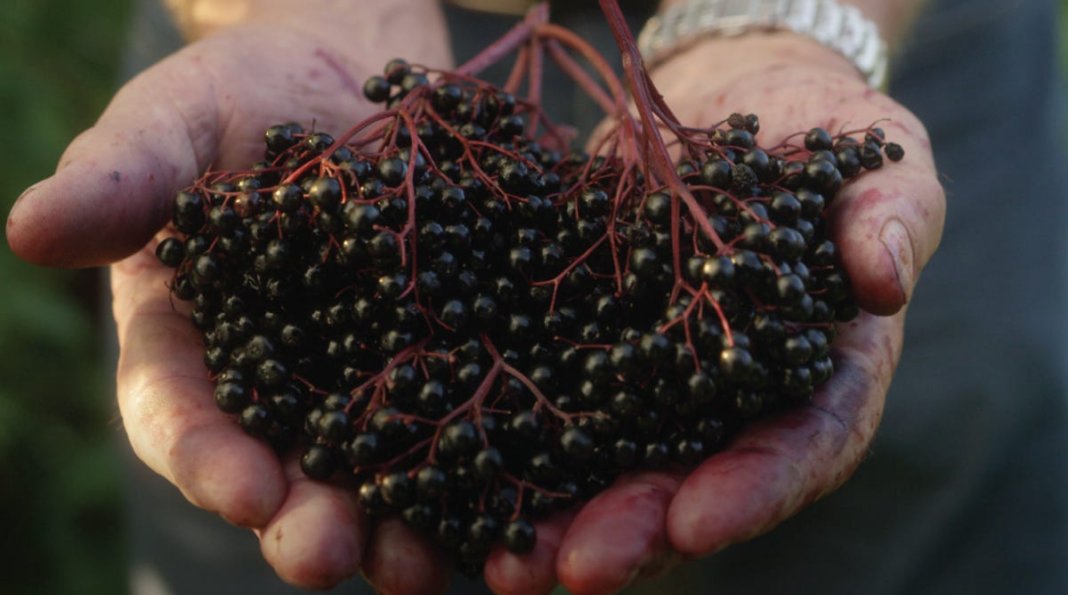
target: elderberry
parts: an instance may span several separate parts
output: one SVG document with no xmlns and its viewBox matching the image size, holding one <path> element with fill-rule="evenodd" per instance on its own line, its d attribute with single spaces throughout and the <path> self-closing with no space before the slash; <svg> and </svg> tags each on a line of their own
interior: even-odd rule
<svg viewBox="0 0 1068 595">
<path fill-rule="evenodd" d="M 191 302 L 191 318 L 204 340 L 204 367 L 213 375 L 215 404 L 247 432 L 298 458 L 303 473 L 314 480 L 351 482 L 368 514 L 395 516 L 455 552 L 460 568 L 475 574 L 495 543 L 521 555 L 536 546 L 536 519 L 596 494 L 627 470 L 699 463 L 752 420 L 804 401 L 834 372 L 829 348 L 838 322 L 859 312 L 826 218 L 842 187 L 867 171 L 904 158 L 903 149 L 872 127 L 860 139 L 812 128 L 804 136 L 803 147 L 761 147 L 757 115 L 732 114 L 719 128 L 665 134 L 683 157 L 663 167 L 646 158 L 654 146 L 631 147 L 627 133 L 592 155 L 571 151 L 537 106 L 469 76 L 427 70 L 397 58 L 363 85 L 364 97 L 390 110 L 343 138 L 291 124 L 272 125 L 263 136 L 265 160 L 244 171 L 211 173 L 174 197 L 173 222 L 178 235 L 159 242 L 156 258 L 174 271 L 169 287 L 176 298 Z"/>
</svg>

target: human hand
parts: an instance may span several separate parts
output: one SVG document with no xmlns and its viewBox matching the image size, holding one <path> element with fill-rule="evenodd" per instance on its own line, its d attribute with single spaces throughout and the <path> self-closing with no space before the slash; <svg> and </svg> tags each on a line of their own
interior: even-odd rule
<svg viewBox="0 0 1068 595">
<path fill-rule="evenodd" d="M 153 236 L 169 221 L 172 196 L 207 169 L 243 168 L 262 157 L 262 132 L 272 124 L 296 121 L 338 134 L 376 110 L 361 95 L 362 80 L 397 55 L 445 68 L 448 54 L 443 27 L 434 2 L 414 1 L 363 4 L 345 13 L 336 1 L 300 14 L 270 12 L 278 2 L 263 1 L 249 24 L 225 28 L 188 47 L 142 74 L 122 89 L 94 127 L 77 138 L 63 156 L 56 174 L 27 191 L 10 214 L 6 233 L 12 249 L 26 260 L 51 266 L 79 267 L 109 264 L 121 354 L 117 378 L 119 402 L 125 428 L 135 452 L 150 467 L 176 485 L 189 501 L 259 535 L 263 554 L 284 580 L 305 588 L 326 588 L 359 571 L 362 563 L 370 581 L 387 593 L 431 593 L 446 585 L 451 572 L 399 523 L 383 523 L 372 533 L 349 488 L 308 481 L 294 459 L 281 462 L 265 443 L 247 436 L 230 418 L 217 410 L 202 359 L 202 340 L 189 322 L 187 304 L 171 300 L 167 284 L 173 272 L 156 262 Z M 422 33 L 414 39 L 387 35 L 404 26 Z M 228 8 L 256 3 L 232 3 Z"/>
<path fill-rule="evenodd" d="M 759 114 L 763 128 L 757 138 L 763 146 L 773 146 L 788 135 L 820 125 L 830 131 L 861 129 L 875 123 L 907 151 L 904 161 L 863 175 L 840 193 L 831 211 L 832 228 L 859 302 L 866 312 L 841 328 L 833 347 L 836 372 L 808 404 L 745 428 L 726 448 L 690 471 L 645 471 L 625 476 L 573 514 L 543 522 L 538 528 L 539 540 L 536 551 L 524 557 L 497 551 L 486 564 L 486 580 L 497 593 L 547 593 L 559 582 L 578 595 L 615 592 L 634 581 L 661 574 L 682 560 L 704 556 L 767 531 L 842 484 L 865 455 L 879 423 L 886 395 L 900 354 L 906 306 L 919 273 L 938 245 L 946 207 L 923 124 L 896 102 L 869 88 L 848 61 L 808 40 L 783 34 L 707 41 L 659 67 L 652 75 L 667 103 L 683 124 L 707 126 L 734 112 Z"/>
</svg>

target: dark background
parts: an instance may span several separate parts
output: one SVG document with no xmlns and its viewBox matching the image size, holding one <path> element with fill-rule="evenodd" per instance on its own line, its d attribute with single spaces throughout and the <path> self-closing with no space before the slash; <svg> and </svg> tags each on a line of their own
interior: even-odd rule
<svg viewBox="0 0 1068 595">
<path fill-rule="evenodd" d="M 49 594 L 114 595 L 126 592 L 121 466 L 123 433 L 111 389 L 112 374 L 101 335 L 110 312 L 101 271 L 60 271 L 40 269 L 17 260 L 4 243 L 0 244 L 0 564 L 0 594 Z M 93 122 L 121 81 L 119 67 L 126 42 L 129 0 L 0 0 L 0 140 L 0 213 L 5 214 L 23 189 L 51 173 L 68 141 Z M 1068 0 L 1062 0 L 1062 30 L 1068 32 Z M 1061 50 L 1062 62 L 1068 65 L 1068 37 L 1064 35 Z"/>
</svg>

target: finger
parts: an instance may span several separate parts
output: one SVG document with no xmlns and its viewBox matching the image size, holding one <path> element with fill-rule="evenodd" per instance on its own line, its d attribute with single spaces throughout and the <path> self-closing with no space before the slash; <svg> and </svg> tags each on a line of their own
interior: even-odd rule
<svg viewBox="0 0 1068 595">
<path fill-rule="evenodd" d="M 121 354 L 117 375 L 119 407 L 133 450 L 148 466 L 177 486 L 191 503 L 217 513 L 238 526 L 262 527 L 275 515 L 285 496 L 286 482 L 276 456 L 266 444 L 245 434 L 235 422 L 215 408 L 213 390 L 203 363 L 200 337 L 185 315 L 171 308 L 166 282 L 170 272 L 152 263 L 153 255 L 146 250 L 112 268 L 112 277 Z"/>
<path fill-rule="evenodd" d="M 850 275 L 856 297 L 863 308 L 873 313 L 885 315 L 895 313 L 909 301 L 917 279 L 939 244 L 945 220 L 945 195 L 937 175 L 922 125 L 908 114 L 881 124 L 889 138 L 905 147 L 905 159 L 898 163 L 889 163 L 881 169 L 864 174 L 844 190 L 830 211 L 831 234 L 840 247 L 843 263 Z"/>
<path fill-rule="evenodd" d="M 433 545 L 398 519 L 387 518 L 376 525 L 372 535 L 371 543 L 364 559 L 363 570 L 365 577 L 380 595 L 429 595 L 446 592 L 451 580 L 453 568 Z"/>
<path fill-rule="evenodd" d="M 112 263 L 138 250 L 168 221 L 171 202 L 176 191 L 188 186 L 210 166 L 219 169 L 245 168 L 263 156 L 262 134 L 268 126 L 294 120 L 329 130 L 341 123 L 359 121 L 358 114 L 368 110 L 371 104 L 353 91 L 353 72 L 359 71 L 356 60 L 286 27 L 251 26 L 213 36 L 185 49 L 134 78 L 116 96 L 95 125 L 75 139 L 64 154 L 55 175 L 29 188 L 12 208 L 7 224 L 7 237 L 12 250 L 27 261 L 50 266 L 81 267 Z"/>
<path fill-rule="evenodd" d="M 670 542 L 680 553 L 690 557 L 702 556 L 765 532 L 844 482 L 864 456 L 879 423 L 886 393 L 899 354 L 903 313 L 890 318 L 864 314 L 845 329 L 835 345 L 835 376 L 820 389 L 809 404 L 755 424 L 742 431 L 725 451 L 718 453 L 697 467 L 681 486 L 667 513 L 667 530 Z"/>
<path fill-rule="evenodd" d="M 527 554 L 521 555 L 513 554 L 502 548 L 497 548 L 488 558 L 484 572 L 484 577 L 488 586 L 498 595 L 538 595 L 551 592 L 557 585 L 556 564 L 559 550 L 565 534 L 575 515 L 574 510 L 557 514 L 536 524 L 537 539 L 534 550 Z"/>
<path fill-rule="evenodd" d="M 577 595 L 615 593 L 638 578 L 654 575 L 671 563 L 674 556 L 667 538 L 664 520 L 682 478 L 677 475 L 661 472 L 643 472 L 623 477 L 611 487 L 594 498 L 582 508 L 565 535 L 557 560 L 557 571 L 561 584 Z"/>
<path fill-rule="evenodd" d="M 686 69 L 707 68 L 707 62 L 668 64 L 657 75 L 664 78 L 666 95 L 684 107 L 686 120 L 703 125 L 720 121 L 732 111 L 758 113 L 761 123 L 759 142 L 766 147 L 775 147 L 784 141 L 800 145 L 799 134 L 817 125 L 834 134 L 874 126 L 883 127 L 888 141 L 898 143 L 905 149 L 905 160 L 860 175 L 843 188 L 831 209 L 831 236 L 839 245 L 859 303 L 866 310 L 883 315 L 895 313 L 909 300 L 918 275 L 937 247 L 945 219 L 945 197 L 938 179 L 927 133 L 919 119 L 892 99 L 867 87 L 849 67 L 841 71 L 841 59 L 809 42 L 793 49 L 805 52 L 818 51 L 811 61 L 784 67 L 781 59 L 796 60 L 798 52 L 781 52 L 755 70 L 741 62 L 717 70 L 716 82 L 710 84 L 701 76 L 680 76 Z M 708 88 L 723 90 L 709 96 Z M 752 49 L 764 53 L 770 46 Z M 790 43 L 788 39 L 765 43 Z M 752 39 L 738 43 L 761 43 Z M 688 97 L 705 98 L 696 102 Z"/>
<path fill-rule="evenodd" d="M 12 209 L 7 226 L 9 243 L 15 252 L 32 263 L 68 267 L 91 266 L 112 262 L 142 247 L 169 218 L 166 198 L 188 183 L 214 159 L 218 135 L 217 109 L 210 72 L 195 61 L 171 58 L 131 82 L 118 93 L 97 124 L 77 137 L 65 152 L 54 175 L 27 190 Z"/>
<path fill-rule="evenodd" d="M 739 94 L 739 100 L 751 102 L 764 112 L 762 138 L 777 143 L 786 138 L 798 144 L 797 132 L 819 125 L 834 134 L 876 125 L 884 130 L 888 142 L 898 143 L 905 151 L 905 159 L 896 163 L 884 159 L 884 167 L 863 172 L 844 186 L 829 210 L 831 237 L 838 245 L 858 301 L 865 310 L 882 315 L 893 314 L 908 302 L 921 270 L 935 252 L 942 234 L 945 216 L 945 194 L 939 181 L 926 128 L 913 114 L 889 97 L 871 89 L 850 75 L 802 71 L 777 73 L 762 87 L 758 86 Z M 781 90 L 769 98 L 760 98 L 760 93 L 771 94 L 776 86 Z M 791 94 L 788 102 L 783 94 L 784 89 Z"/>
<path fill-rule="evenodd" d="M 939 180 L 925 127 L 914 115 L 892 99 L 867 87 L 853 76 L 817 70 L 799 69 L 769 73 L 768 81 L 732 95 L 737 105 L 759 110 L 763 129 L 760 134 L 764 142 L 778 143 L 787 138 L 799 144 L 797 133 L 819 125 L 832 133 L 877 126 L 883 128 L 888 141 L 901 145 L 905 151 L 905 159 L 895 164 L 886 159 L 883 167 L 864 172 L 845 185 L 832 205 L 829 214 L 831 236 L 838 245 L 858 301 L 865 310 L 882 315 L 893 314 L 908 302 L 920 272 L 937 248 L 945 220 L 945 195 Z"/>
<path fill-rule="evenodd" d="M 265 558 L 284 581 L 304 589 L 327 589 L 356 574 L 360 568 L 364 551 L 364 543 L 368 533 L 368 519 L 357 506 L 354 492 L 348 488 L 309 480 L 301 471 L 295 459 L 285 465 L 290 487 L 285 500 L 277 514 L 260 534 L 261 550 Z"/>
</svg>

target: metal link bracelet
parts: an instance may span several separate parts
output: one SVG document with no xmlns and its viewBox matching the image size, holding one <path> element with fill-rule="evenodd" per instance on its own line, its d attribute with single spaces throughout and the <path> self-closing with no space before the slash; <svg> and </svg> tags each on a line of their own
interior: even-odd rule
<svg viewBox="0 0 1068 595">
<path fill-rule="evenodd" d="M 850 60 L 865 77 L 872 88 L 883 88 L 887 74 L 888 51 L 875 23 L 868 19 L 854 6 L 844 6 L 833 0 L 689 0 L 669 7 L 648 21 L 638 39 L 638 46 L 647 64 L 651 66 L 695 44 L 707 36 L 734 36 L 753 31 L 791 31 L 813 39 Z"/>
</svg>

